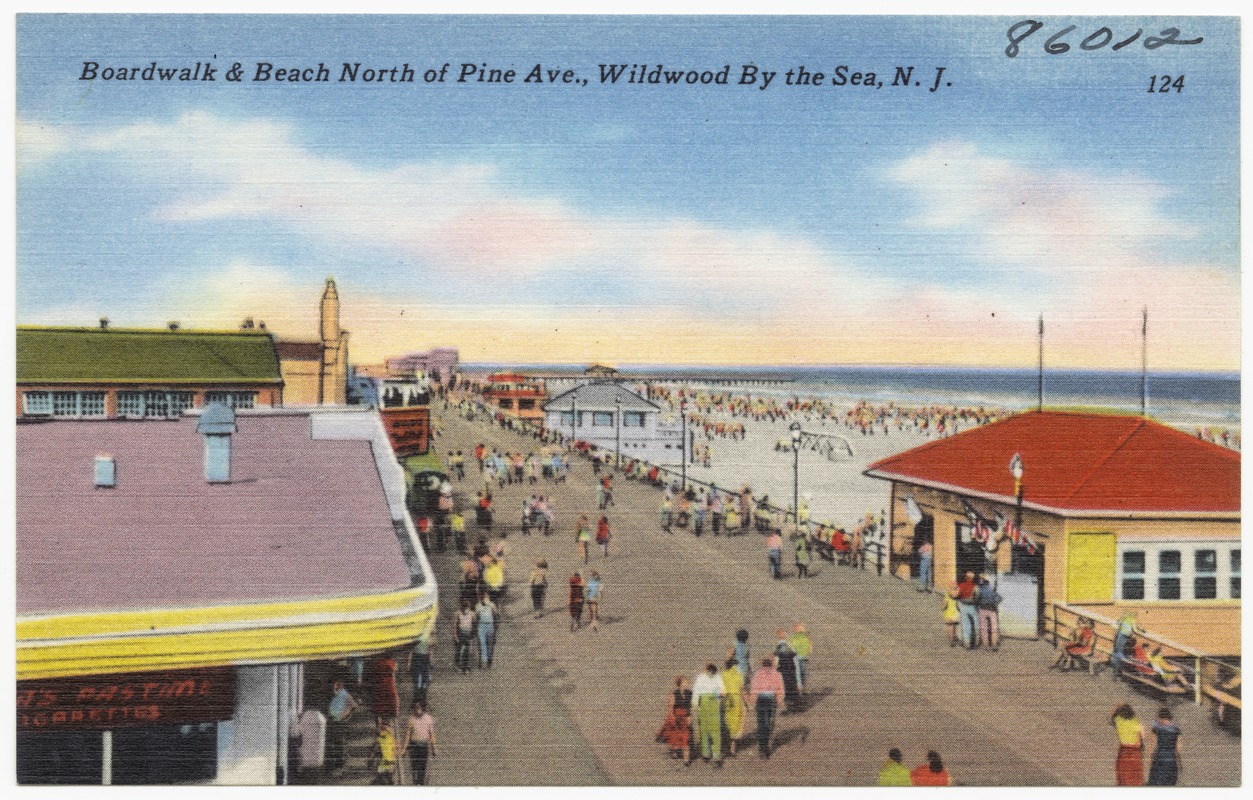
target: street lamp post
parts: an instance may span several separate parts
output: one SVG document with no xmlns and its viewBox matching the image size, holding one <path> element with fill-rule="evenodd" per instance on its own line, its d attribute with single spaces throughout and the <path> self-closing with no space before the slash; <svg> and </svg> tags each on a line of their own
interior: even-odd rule
<svg viewBox="0 0 1253 800">
<path fill-rule="evenodd" d="M 800 422 L 793 422 L 789 427 L 794 458 L 793 512 L 794 519 L 799 527 L 799 453 L 802 435 Z"/>
<path fill-rule="evenodd" d="M 571 397 L 571 434 L 570 445 L 572 448 L 577 438 L 576 431 L 577 410 L 576 403 L 576 399 L 573 394 Z"/>
<path fill-rule="evenodd" d="M 1009 466 L 1009 470 L 1015 482 L 1015 495 L 1016 499 L 1015 518 L 1015 530 L 1020 533 L 1022 521 L 1023 485 L 1022 480 L 1024 473 L 1024 466 L 1020 453 L 1015 453 L 1011 459 Z M 999 584 L 999 564 L 994 564 L 994 585 Z"/>
<path fill-rule="evenodd" d="M 682 490 L 685 494 L 687 490 L 686 478 L 687 466 L 687 446 L 686 413 L 687 404 L 686 397 L 680 400 L 681 424 L 682 428 L 681 449 L 681 476 Z"/>
<path fill-rule="evenodd" d="M 1015 525 L 1021 529 L 1022 515 L 1023 489 L 1022 480 L 1024 473 L 1024 465 L 1021 457 L 1019 453 L 1015 453 L 1011 459 L 1009 466 L 1009 470 L 1015 481 L 1016 511 L 1015 514 Z"/>
<path fill-rule="evenodd" d="M 621 441 L 622 413 L 622 401 L 621 396 L 615 396 L 615 402 L 616 410 L 615 419 L 616 423 L 615 438 L 615 468 L 620 471 L 621 467 L 621 455 L 620 457 Z"/>
</svg>

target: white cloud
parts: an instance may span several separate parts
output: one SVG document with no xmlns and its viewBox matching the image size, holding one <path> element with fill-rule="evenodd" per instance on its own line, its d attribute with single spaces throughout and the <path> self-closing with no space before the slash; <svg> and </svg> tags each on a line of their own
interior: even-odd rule
<svg viewBox="0 0 1253 800">
<path fill-rule="evenodd" d="M 425 332 L 435 323 L 468 338 L 486 321 L 493 328 L 477 340 L 514 350 L 553 336 L 584 336 L 595 354 L 601 330 L 655 335 L 677 329 L 664 346 L 675 357 L 702 332 L 690 322 L 758 347 L 772 338 L 811 361 L 891 360 L 892 352 L 934 354 L 911 359 L 954 362 L 958 353 L 991 363 L 1030 361 L 1032 348 L 1006 344 L 1022 330 L 1029 346 L 1036 312 L 1046 312 L 1055 341 L 1071 350 L 1070 363 L 1089 363 L 1150 305 L 1164 350 L 1185 361 L 1192 350 L 1215 362 L 1238 357 L 1239 276 L 1211 265 L 1167 263 L 1154 254 L 1163 237 L 1194 237 L 1198 232 L 1170 218 L 1163 208 L 1166 190 L 1148 179 L 1033 167 L 987 154 L 971 143 L 940 142 L 900 162 L 884 178 L 915 193 L 921 207 L 909 232 L 926 249 L 929 231 L 966 244 L 957 260 L 985 271 L 961 287 L 944 274 L 911 285 L 894 272 L 879 275 L 834 257 L 808 237 L 765 229 L 745 230 L 691 219 L 585 213 L 563 199 L 513 182 L 491 163 L 412 162 L 388 167 L 364 167 L 302 143 L 293 126 L 266 120 L 234 120 L 193 112 L 171 122 L 142 122 L 102 132 L 18 122 L 19 164 L 34 167 L 71 150 L 110 154 L 155 184 L 177 174 L 189 190 L 153 213 L 164 222 L 265 219 L 315 240 L 395 251 L 411 262 L 434 266 L 446 277 L 493 286 L 495 306 L 432 305 L 424 290 L 386 298 L 361 285 L 344 325 L 395 348 L 431 344 Z M 234 327 L 244 315 L 259 316 L 287 335 L 312 336 L 310 313 L 321 287 L 298 282 L 279 269 L 235 265 L 207 283 L 171 296 L 168 317 L 185 316 L 188 323 Z M 528 278 L 565 277 L 576 269 L 586 273 L 572 281 L 603 287 L 601 305 L 574 309 L 558 296 L 542 306 L 521 290 Z M 633 360 L 649 360 L 646 338 L 639 338 Z M 564 327 L 548 330 L 559 305 Z M 566 352 L 552 339 L 549 353 Z"/>
</svg>

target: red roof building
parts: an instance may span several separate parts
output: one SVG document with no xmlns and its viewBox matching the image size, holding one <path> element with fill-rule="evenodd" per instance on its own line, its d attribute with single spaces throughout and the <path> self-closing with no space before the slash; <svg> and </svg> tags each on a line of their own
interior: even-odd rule
<svg viewBox="0 0 1253 800">
<path fill-rule="evenodd" d="M 1045 411 L 1018 414 L 1003 421 L 927 444 L 872 464 L 866 472 L 874 476 L 960 491 L 993 500 L 1015 503 L 1014 481 L 1007 466 L 1016 452 L 1025 465 L 1023 506 L 1066 516 L 1192 514 L 1236 515 L 1240 512 L 1240 454 L 1144 418 L 1104 414 Z"/>
<path fill-rule="evenodd" d="M 1114 618 L 1133 611 L 1141 628 L 1170 641 L 1211 654 L 1240 654 L 1240 454 L 1140 416 L 1034 410 L 918 447 L 871 464 L 865 474 L 892 482 L 892 565 L 899 577 L 921 577 L 925 545 L 930 545 L 934 584 L 943 589 L 971 572 L 995 575 L 1003 601 L 999 619 L 1012 633 L 1041 633 L 1055 606 Z M 1018 481 L 1010 469 L 1014 459 L 1020 466 Z"/>
</svg>

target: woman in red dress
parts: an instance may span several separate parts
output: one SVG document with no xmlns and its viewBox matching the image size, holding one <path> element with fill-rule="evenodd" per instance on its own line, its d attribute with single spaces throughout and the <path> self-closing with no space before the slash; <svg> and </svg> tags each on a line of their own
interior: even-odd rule
<svg viewBox="0 0 1253 800">
<path fill-rule="evenodd" d="M 684 762 L 690 764 L 690 740 L 691 736 L 690 719 L 692 692 L 687 688 L 685 678 L 676 675 L 674 689 L 671 695 L 666 719 L 657 735 L 657 741 L 665 743 L 673 758 L 682 758 Z"/>
<path fill-rule="evenodd" d="M 384 654 L 372 659 L 370 672 L 372 695 L 372 710 L 376 717 L 387 717 L 393 719 L 397 718 L 399 704 L 395 678 L 396 662 L 390 655 Z"/>
</svg>

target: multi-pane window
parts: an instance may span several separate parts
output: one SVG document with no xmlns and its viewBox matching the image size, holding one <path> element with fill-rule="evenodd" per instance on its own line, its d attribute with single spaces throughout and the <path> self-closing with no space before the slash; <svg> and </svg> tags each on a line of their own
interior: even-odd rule
<svg viewBox="0 0 1253 800">
<path fill-rule="evenodd" d="M 214 402 L 219 402 L 228 405 L 232 410 L 247 409 L 253 408 L 255 404 L 256 392 L 206 392 L 205 399 L 206 404 Z"/>
<path fill-rule="evenodd" d="M 1145 593 L 1145 573 L 1146 559 L 1144 551 L 1129 551 L 1122 553 L 1122 599 L 1127 600 L 1137 600 L 1144 599 Z"/>
<path fill-rule="evenodd" d="M 168 404 L 169 411 L 172 416 L 176 416 L 180 415 L 185 411 L 194 407 L 194 394 L 190 392 L 173 392 L 168 395 Z"/>
<path fill-rule="evenodd" d="M 1177 550 L 1163 550 L 1158 553 L 1158 600 L 1168 600 L 1181 599 L 1181 581 L 1182 563 L 1181 552 Z"/>
<path fill-rule="evenodd" d="M 81 392 L 79 395 L 80 409 L 79 413 L 83 416 L 104 416 L 106 411 L 105 404 L 105 392 Z"/>
<path fill-rule="evenodd" d="M 162 418 L 176 417 L 194 406 L 194 393 L 188 392 L 142 391 L 118 392 L 118 415 L 125 417 Z"/>
<path fill-rule="evenodd" d="M 645 416 L 644 412 L 634 411 L 626 411 L 623 417 L 623 427 L 644 427 Z"/>
<path fill-rule="evenodd" d="M 560 425 L 566 427 L 573 425 L 574 420 L 574 416 L 573 412 L 568 412 L 564 411 L 560 413 Z"/>
<path fill-rule="evenodd" d="M 1121 542 L 1118 547 L 1118 595 L 1121 600 L 1171 601 L 1240 600 L 1240 543 L 1234 541 L 1159 542 Z"/>
<path fill-rule="evenodd" d="M 23 397 L 24 403 L 24 410 L 27 415 L 48 415 L 52 413 L 52 402 L 51 393 L 46 391 L 30 391 L 24 393 Z"/>
<path fill-rule="evenodd" d="M 23 398 L 24 410 L 27 415 L 51 415 L 59 417 L 103 416 L 105 412 L 105 392 L 55 391 L 33 391 L 24 393 Z"/>
<path fill-rule="evenodd" d="M 53 392 L 53 416 L 76 416 L 78 412 L 78 392 Z"/>
<path fill-rule="evenodd" d="M 117 412 L 119 416 L 142 416 L 144 407 L 143 400 L 143 394 L 138 392 L 119 392 L 117 397 L 118 407 Z"/>
<path fill-rule="evenodd" d="M 1193 595 L 1195 599 L 1217 599 L 1217 551 L 1212 549 L 1199 549 L 1194 552 L 1194 560 Z"/>
<path fill-rule="evenodd" d="M 613 412 L 593 412 L 593 426 L 600 427 L 610 427 L 614 425 L 613 416 Z"/>
</svg>

